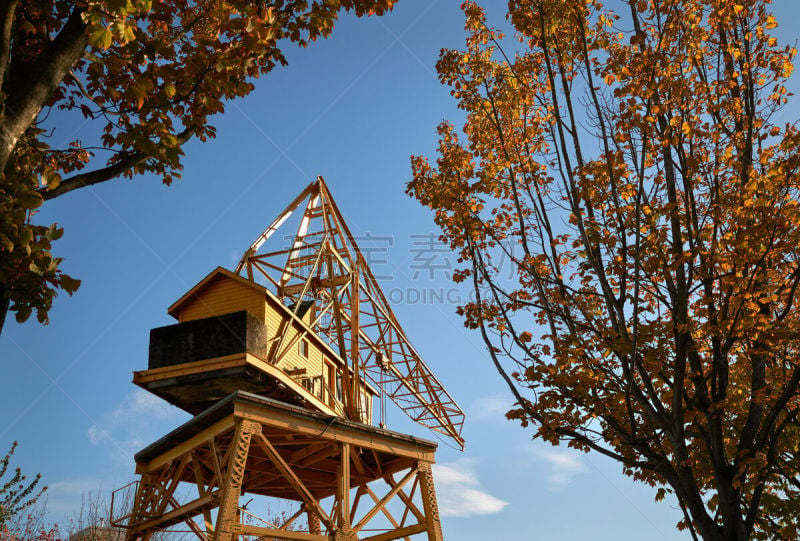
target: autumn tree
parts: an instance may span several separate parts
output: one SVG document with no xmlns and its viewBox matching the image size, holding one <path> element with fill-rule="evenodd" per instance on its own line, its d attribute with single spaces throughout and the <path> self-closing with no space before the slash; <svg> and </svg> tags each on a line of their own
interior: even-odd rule
<svg viewBox="0 0 800 541">
<path fill-rule="evenodd" d="M 773 34 L 777 24 L 765 0 L 621 0 L 605 7 L 595 0 L 510 0 L 507 21 L 514 40 L 488 25 L 481 7 L 465 2 L 467 39 L 465 50 L 444 50 L 436 68 L 467 117 L 463 131 L 442 123 L 436 163 L 414 156 L 409 193 L 435 212 L 435 219 L 463 264 L 454 279 L 472 284 L 476 300 L 459 308 L 467 326 L 480 331 L 492 360 L 517 401 L 509 416 L 535 428 L 535 436 L 551 443 L 599 453 L 618 461 L 627 475 L 657 488 L 656 500 L 674 492 L 685 516 L 678 526 L 706 540 L 797 539 L 800 516 L 800 429 L 798 425 L 800 368 L 800 153 L 800 134 L 795 123 L 781 123 L 795 49 L 779 45 Z"/>
<path fill-rule="evenodd" d="M 358 15 L 383 13 L 392 8 L 393 0 L 0 0 L 0 77 L 2 101 L 0 108 L 0 331 L 9 308 L 23 322 L 35 311 L 40 322 L 44 322 L 58 288 L 72 294 L 80 283 L 59 270 L 60 259 L 51 254 L 52 243 L 63 234 L 58 225 L 39 225 L 31 218 L 44 202 L 80 188 L 123 176 L 149 173 L 160 176 L 167 185 L 180 174 L 183 144 L 193 137 L 204 141 L 215 136 L 208 118 L 224 110 L 224 101 L 249 94 L 254 79 L 287 62 L 281 49 L 292 42 L 303 46 L 330 33 L 341 10 L 352 10 Z M 52 147 L 48 119 L 73 112 L 96 126 L 96 141 L 73 140 L 63 147 Z"/>
</svg>

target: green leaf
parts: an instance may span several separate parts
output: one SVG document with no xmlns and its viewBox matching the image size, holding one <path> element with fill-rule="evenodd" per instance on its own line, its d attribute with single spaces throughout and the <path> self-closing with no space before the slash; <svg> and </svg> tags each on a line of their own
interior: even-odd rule
<svg viewBox="0 0 800 541">
<path fill-rule="evenodd" d="M 62 237 L 64 232 L 63 228 L 59 228 L 54 224 L 48 228 L 48 230 L 46 234 L 46 238 L 52 241 L 57 240 Z"/>
<path fill-rule="evenodd" d="M 106 4 L 108 8 L 109 8 L 114 12 L 120 14 L 125 14 L 127 10 L 128 4 L 129 4 L 127 0 L 106 0 Z"/>
<path fill-rule="evenodd" d="M 42 183 L 50 190 L 57 188 L 60 184 L 61 180 L 61 176 L 53 170 L 47 170 L 42 173 Z"/>
<path fill-rule="evenodd" d="M 34 191 L 26 191 L 17 195 L 17 201 L 20 206 L 26 209 L 32 210 L 37 208 L 41 206 L 43 202 L 43 198 L 38 192 Z"/>
<path fill-rule="evenodd" d="M 81 284 L 81 280 L 75 279 L 63 273 L 60 277 L 60 282 L 61 288 L 65 290 L 68 294 L 72 295 L 79 288 Z"/>
<path fill-rule="evenodd" d="M 19 233 L 19 244 L 25 247 L 30 247 L 30 245 L 33 241 L 33 231 L 28 227 L 24 227 Z"/>
<path fill-rule="evenodd" d="M 126 42 L 134 41 L 136 39 L 136 35 L 134 29 L 131 25 L 126 25 L 123 32 L 123 37 Z"/>
<path fill-rule="evenodd" d="M 107 28 L 100 28 L 90 34 L 89 39 L 90 44 L 103 49 L 108 49 L 112 43 L 113 37 L 111 31 Z"/>
</svg>

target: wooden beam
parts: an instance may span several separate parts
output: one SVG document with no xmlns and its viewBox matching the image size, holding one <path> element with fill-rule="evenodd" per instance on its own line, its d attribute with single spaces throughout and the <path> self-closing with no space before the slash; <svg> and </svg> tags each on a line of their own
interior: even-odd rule
<svg viewBox="0 0 800 541">
<path fill-rule="evenodd" d="M 206 482 L 202 470 L 202 462 L 198 452 L 195 450 L 191 450 L 192 464 L 192 469 L 195 476 L 195 480 L 198 490 L 199 497 L 203 497 L 211 491 L 211 486 L 206 487 Z M 213 523 L 210 511 L 209 509 L 204 509 L 203 514 L 204 522 L 207 532 L 213 532 Z"/>
<path fill-rule="evenodd" d="M 404 519 L 409 510 L 414 514 L 418 521 L 422 522 L 425 520 L 424 515 L 413 502 L 413 495 L 419 478 L 417 478 L 414 485 L 412 488 L 411 495 L 406 495 L 403 490 L 399 490 L 398 497 L 403 501 L 406 506 L 406 510 L 404 513 Z M 394 487 L 396 483 L 391 475 L 389 475 L 384 478 L 390 486 Z"/>
<path fill-rule="evenodd" d="M 264 361 L 249 353 L 246 353 L 246 363 L 286 386 L 292 391 L 302 397 L 320 411 L 327 413 L 334 413 L 331 407 L 319 399 L 311 393 L 303 386 L 288 375 L 281 369 L 274 365 Z"/>
<path fill-rule="evenodd" d="M 284 530 L 244 524 L 241 527 L 241 535 L 257 536 L 270 539 L 294 541 L 331 541 L 330 537 L 326 535 L 308 533 L 288 530 Z"/>
<path fill-rule="evenodd" d="M 359 522 L 353 529 L 353 530 L 357 532 L 364 528 L 369 521 L 379 512 L 383 509 L 386 505 L 402 488 L 413 476 L 417 474 L 417 469 L 413 468 L 382 498 L 376 504 Z"/>
<path fill-rule="evenodd" d="M 254 255 L 260 247 L 288 218 L 297 208 L 306 197 L 317 190 L 312 183 L 307 186 L 262 233 L 250 246 L 237 265 L 235 272 L 238 274 L 248 262 L 248 258 Z"/>
<path fill-rule="evenodd" d="M 420 485 L 423 504 L 426 520 L 426 527 L 429 541 L 443 541 L 443 536 L 439 517 L 439 513 L 430 462 L 421 462 L 419 465 L 418 477 Z"/>
<path fill-rule="evenodd" d="M 233 415 L 228 415 L 195 435 L 165 452 L 153 459 L 143 464 L 137 464 L 137 471 L 143 471 L 150 472 L 164 465 L 181 456 L 204 443 L 211 438 L 221 434 L 233 428 L 235 424 Z"/>
<path fill-rule="evenodd" d="M 221 494 L 216 525 L 214 532 L 214 541 L 233 541 L 238 538 L 235 529 L 238 525 L 238 509 L 242 484 L 252 437 L 255 434 L 260 434 L 260 425 L 252 421 L 242 420 L 237 423 L 234 436 L 229 449 L 229 455 L 224 480 L 221 480 Z"/>
<path fill-rule="evenodd" d="M 207 442 L 209 451 L 209 455 L 211 459 L 212 465 L 213 475 L 217 480 L 221 479 L 222 475 L 222 471 L 219 456 L 218 450 L 215 441 L 215 437 L 211 436 Z"/>
<path fill-rule="evenodd" d="M 301 505 L 299 509 L 292 515 L 285 520 L 283 524 L 280 525 L 280 529 L 283 530 L 287 529 L 299 516 L 306 512 L 306 505 Z"/>
<path fill-rule="evenodd" d="M 163 493 L 161 496 L 162 501 L 155 514 L 161 515 L 166 508 L 168 502 L 172 497 L 181 479 L 186 468 L 192 459 L 191 452 L 184 455 L 172 474 L 162 485 Z"/>
<path fill-rule="evenodd" d="M 423 523 L 414 525 L 396 529 L 388 532 L 364 538 L 362 538 L 362 541 L 389 541 L 423 532 L 427 529 Z"/>
<path fill-rule="evenodd" d="M 224 369 L 232 367 L 241 366 L 246 363 L 246 353 L 238 353 L 229 355 L 174 365 L 134 372 L 133 383 L 137 385 L 142 386 L 148 383 L 181 376 Z"/>
<path fill-rule="evenodd" d="M 319 288 L 333 288 L 347 284 L 350 279 L 350 277 L 346 275 L 338 275 L 340 276 L 335 276 L 331 279 L 324 278 L 320 279 L 312 278 L 312 285 Z M 305 284 L 294 284 L 283 287 L 278 293 L 282 296 L 292 296 L 302 291 Z"/>
<path fill-rule="evenodd" d="M 191 518 L 201 513 L 203 509 L 216 507 L 219 496 L 218 490 L 201 498 L 199 498 L 166 513 L 161 516 L 134 524 L 131 529 L 135 532 L 143 532 L 148 530 L 163 529 Z"/>
<path fill-rule="evenodd" d="M 390 523 L 396 530 L 401 528 L 401 523 L 398 523 L 397 521 L 386 507 L 383 507 L 381 510 L 386 517 Z M 376 504 L 380 501 L 380 500 L 371 488 L 367 486 L 364 486 L 367 492 Z M 410 539 L 406 537 L 406 541 L 410 541 Z"/>
<path fill-rule="evenodd" d="M 359 449 L 354 446 L 351 446 L 350 451 L 351 458 L 356 471 L 362 475 L 367 475 L 366 469 L 364 464 L 359 455 Z"/>
<path fill-rule="evenodd" d="M 366 493 L 365 486 L 361 484 L 358 488 L 353 502 L 351 506 L 350 517 L 350 523 L 352 524 L 355 520 L 355 516 L 362 496 Z"/>
<path fill-rule="evenodd" d="M 338 525 L 339 529 L 349 530 L 350 526 L 350 445 L 347 443 L 341 443 L 339 449 L 340 460 L 337 475 L 337 499 L 338 503 L 337 510 Z"/>
<path fill-rule="evenodd" d="M 329 529 L 334 530 L 333 525 L 331 520 L 327 513 L 323 510 L 316 499 L 297 476 L 290 466 L 286 463 L 282 457 L 266 438 L 261 433 L 257 433 L 256 444 L 263 450 L 281 472 L 286 479 L 295 489 L 308 507 L 317 515 Z"/>
<path fill-rule="evenodd" d="M 307 419 L 281 411 L 267 410 L 254 404 L 244 403 L 236 403 L 236 415 L 249 418 L 268 426 L 279 427 L 297 434 L 331 441 L 344 442 L 360 447 L 371 448 L 378 452 L 383 452 L 402 457 L 412 458 L 416 460 L 434 462 L 435 447 L 424 447 L 413 441 L 406 441 L 384 435 L 377 431 L 363 430 L 345 425 L 337 425 L 335 421 L 325 430 L 324 434 L 320 434 L 320 421 L 312 418 Z"/>
</svg>

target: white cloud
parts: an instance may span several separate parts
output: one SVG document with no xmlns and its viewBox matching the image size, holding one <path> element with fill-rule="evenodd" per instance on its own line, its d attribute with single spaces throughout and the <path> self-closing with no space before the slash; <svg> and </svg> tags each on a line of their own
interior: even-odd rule
<svg viewBox="0 0 800 541">
<path fill-rule="evenodd" d="M 554 492 L 564 490 L 572 481 L 575 476 L 589 472 L 588 468 L 577 451 L 569 449 L 548 449 L 535 447 L 532 451 L 535 457 L 548 463 L 549 470 L 545 477 L 548 484 L 547 489 Z"/>
<path fill-rule="evenodd" d="M 487 420 L 487 419 L 496 420 L 505 420 L 505 413 L 511 409 L 512 405 L 511 401 L 505 398 L 496 396 L 484 396 L 476 399 L 471 405 L 469 415 L 470 421 Z"/>
<path fill-rule="evenodd" d="M 436 464 L 433 465 L 433 470 L 440 513 L 444 516 L 455 517 L 465 517 L 498 513 L 509 503 L 487 493 L 480 484 L 475 468 L 476 463 L 474 459 L 461 458 L 452 462 Z"/>
<path fill-rule="evenodd" d="M 168 424 L 167 430 L 176 427 L 179 421 L 189 417 L 184 412 L 146 391 L 138 389 L 124 397 L 119 406 L 104 416 L 101 421 L 90 426 L 88 430 L 88 438 L 93 445 L 105 445 L 111 447 L 116 458 L 125 463 L 130 463 L 135 453 L 162 435 L 164 430 L 158 430 Z"/>
</svg>

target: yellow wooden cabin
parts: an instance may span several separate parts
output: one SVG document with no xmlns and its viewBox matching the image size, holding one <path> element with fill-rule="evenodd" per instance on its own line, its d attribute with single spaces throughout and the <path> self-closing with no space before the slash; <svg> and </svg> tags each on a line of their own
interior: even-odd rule
<svg viewBox="0 0 800 541">
<path fill-rule="evenodd" d="M 148 370 L 134 372 L 134 383 L 192 414 L 198 414 L 234 391 L 242 390 L 302 407 L 335 415 L 343 415 L 342 393 L 343 377 L 347 366 L 340 356 L 309 327 L 315 316 L 313 303 L 302 304 L 299 310 L 286 306 L 269 289 L 218 266 L 171 306 L 167 312 L 177 320 L 177 324 L 151 330 Z M 373 399 L 378 391 L 362 381 L 360 385 L 359 415 L 360 421 L 371 425 Z"/>
</svg>

